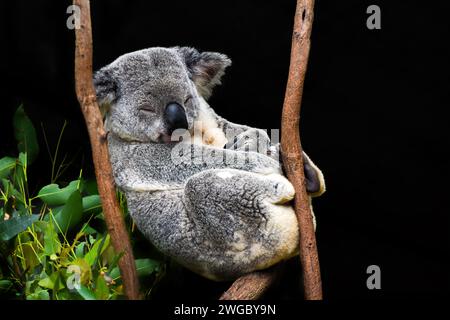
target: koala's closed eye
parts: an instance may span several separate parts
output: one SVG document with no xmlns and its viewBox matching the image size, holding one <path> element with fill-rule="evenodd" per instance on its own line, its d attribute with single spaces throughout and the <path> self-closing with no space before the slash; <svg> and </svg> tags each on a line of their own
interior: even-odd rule
<svg viewBox="0 0 450 320">
<path fill-rule="evenodd" d="M 192 100 L 193 97 L 191 96 L 192 95 L 188 96 L 184 102 L 185 105 Z"/>
<path fill-rule="evenodd" d="M 139 106 L 139 111 L 140 111 L 144 113 L 155 113 L 156 111 L 156 110 L 152 105 L 148 104 L 144 104 Z"/>
</svg>

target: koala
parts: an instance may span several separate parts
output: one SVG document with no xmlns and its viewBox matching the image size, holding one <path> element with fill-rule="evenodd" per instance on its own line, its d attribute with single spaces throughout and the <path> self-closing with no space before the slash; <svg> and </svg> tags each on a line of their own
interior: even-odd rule
<svg viewBox="0 0 450 320">
<path fill-rule="evenodd" d="M 169 48 L 155 47 L 125 54 L 95 73 L 94 82 L 98 101 L 105 115 L 105 129 L 108 133 L 109 154 L 116 184 L 126 195 L 129 211 L 137 227 L 153 245 L 185 267 L 211 280 L 231 280 L 249 272 L 264 269 L 298 254 L 298 226 L 296 216 L 290 202 L 295 194 L 293 186 L 284 176 L 278 157 L 279 145 L 272 145 L 266 131 L 230 122 L 216 114 L 207 102 L 215 86 L 219 84 L 225 70 L 232 62 L 225 54 L 211 52 L 200 52 L 190 47 L 177 47 Z M 316 165 L 304 154 L 306 186 L 311 197 L 321 195 L 325 190 L 324 177 Z"/>
</svg>

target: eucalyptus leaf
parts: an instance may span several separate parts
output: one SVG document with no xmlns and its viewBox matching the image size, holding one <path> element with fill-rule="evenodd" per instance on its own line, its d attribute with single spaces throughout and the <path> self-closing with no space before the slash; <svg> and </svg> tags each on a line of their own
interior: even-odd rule
<svg viewBox="0 0 450 320">
<path fill-rule="evenodd" d="M 109 297 L 109 289 L 103 276 L 104 275 L 99 275 L 96 281 L 95 296 L 97 300 L 107 300 Z"/>
<path fill-rule="evenodd" d="M 0 221 L 0 240 L 6 241 L 11 239 L 18 234 L 26 229 L 39 219 L 39 215 L 34 215 L 24 214 L 20 215 L 16 212 L 9 220 L 4 220 Z"/>
<path fill-rule="evenodd" d="M 58 235 L 57 231 L 55 229 L 54 223 L 51 219 L 47 225 L 47 227 L 44 233 L 44 254 L 50 257 L 60 252 L 61 248 L 61 244 Z"/>
<path fill-rule="evenodd" d="M 21 203 L 22 205 L 26 203 L 26 200 L 24 200 L 24 195 L 15 188 L 15 187 L 11 182 L 11 181 L 6 179 L 2 179 L 3 191 L 4 194 L 9 198 L 10 198 L 13 196 L 15 200 Z"/>
<path fill-rule="evenodd" d="M 12 288 L 13 283 L 9 280 L 0 280 L 0 293 L 2 290 L 7 291 L 11 286 Z"/>
<path fill-rule="evenodd" d="M 86 243 L 82 242 L 81 243 L 77 245 L 75 249 L 75 253 L 76 257 L 81 258 L 84 256 L 84 252 L 85 244 Z"/>
<path fill-rule="evenodd" d="M 82 285 L 81 285 L 79 289 L 77 289 L 78 292 L 83 299 L 88 300 L 96 300 L 95 294 L 89 289 L 86 287 Z"/>
<path fill-rule="evenodd" d="M 91 248 L 89 252 L 85 255 L 85 259 L 90 266 L 93 266 L 95 262 L 98 258 L 104 251 L 109 245 L 110 241 L 110 237 L 108 233 L 105 238 L 98 239 Z"/>
<path fill-rule="evenodd" d="M 15 137 L 18 143 L 18 148 L 19 152 L 23 152 L 27 154 L 27 162 L 30 164 L 35 160 L 39 152 L 39 146 L 37 141 L 36 132 L 34 127 L 31 121 L 24 111 L 23 105 L 21 105 L 16 111 L 13 118 L 13 125 L 14 129 Z"/>
<path fill-rule="evenodd" d="M 83 233 L 83 234 L 88 235 L 90 235 L 98 233 L 98 231 L 91 227 L 86 223 L 81 229 Z"/>
<path fill-rule="evenodd" d="M 160 272 L 162 263 L 156 260 L 152 259 L 136 259 L 135 261 L 136 269 L 138 276 L 141 277 L 151 275 L 151 274 Z M 114 267 L 109 274 L 111 278 L 115 279 L 119 277 L 120 275 L 120 271 L 118 267 Z"/>
<path fill-rule="evenodd" d="M 161 262 L 151 259 L 137 259 L 136 261 L 135 259 L 136 269 L 139 277 L 140 276 L 146 276 L 155 273 L 160 272 L 161 268 Z"/>
<path fill-rule="evenodd" d="M 11 172 L 16 165 L 16 159 L 11 157 L 4 157 L 0 159 L 0 179 L 6 178 Z"/>
<path fill-rule="evenodd" d="M 102 207 L 101 202 L 99 195 L 92 195 L 84 197 L 83 196 L 82 202 L 83 212 L 86 213 L 95 213 L 101 210 Z"/>
<path fill-rule="evenodd" d="M 81 182 L 79 179 L 74 181 L 70 182 L 68 186 L 61 188 L 56 184 L 51 184 L 44 187 L 40 190 L 37 196 L 48 205 L 53 207 L 58 206 L 64 205 L 68 200 L 75 190 L 79 189 Z"/>
<path fill-rule="evenodd" d="M 39 258 L 36 253 L 39 249 L 36 243 L 31 241 L 30 241 L 23 243 L 22 241 L 22 247 L 23 257 L 25 262 L 26 268 L 27 268 L 31 270 L 40 264 Z"/>
<path fill-rule="evenodd" d="M 24 167 L 27 167 L 28 165 L 28 160 L 27 153 L 25 152 L 20 152 L 19 154 L 18 161 L 19 159 L 19 164 Z"/>
<path fill-rule="evenodd" d="M 42 288 L 53 289 L 54 287 L 54 282 L 50 277 L 46 277 L 38 282 L 39 286 L 44 287 Z"/>
<path fill-rule="evenodd" d="M 69 230 L 75 226 L 81 221 L 82 215 L 82 201 L 80 193 L 77 189 L 70 196 L 67 201 L 62 210 L 54 215 L 54 218 L 58 225 L 61 231 L 65 233 Z"/>
<path fill-rule="evenodd" d="M 29 300 L 50 300 L 50 298 L 49 294 L 47 290 L 42 290 L 38 289 L 38 290 L 26 296 L 26 299 Z"/>
</svg>

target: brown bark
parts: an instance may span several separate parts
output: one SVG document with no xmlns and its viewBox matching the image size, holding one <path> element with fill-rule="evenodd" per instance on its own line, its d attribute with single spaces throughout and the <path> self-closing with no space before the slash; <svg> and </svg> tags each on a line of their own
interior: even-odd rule
<svg viewBox="0 0 450 320">
<path fill-rule="evenodd" d="M 288 178 L 295 188 L 295 210 L 299 223 L 300 245 L 300 256 L 304 286 L 305 300 L 322 300 L 322 292 L 320 270 L 315 235 L 309 202 L 309 197 L 306 192 L 303 165 L 302 151 L 299 130 L 300 113 L 304 82 L 310 46 L 310 39 L 313 17 L 314 0 L 297 0 L 293 31 L 289 72 L 287 85 L 283 107 L 281 129 L 281 147 L 284 167 Z M 239 278 L 233 284 L 220 298 L 229 300 L 242 299 L 258 299 L 274 281 L 276 274 L 272 269 L 264 272 L 256 272 Z"/>
<path fill-rule="evenodd" d="M 90 139 L 95 170 L 99 193 L 101 200 L 105 219 L 115 252 L 119 253 L 124 252 L 118 264 L 120 269 L 126 296 L 130 299 L 139 299 L 139 286 L 132 249 L 116 196 L 115 186 L 109 156 L 107 144 L 106 133 L 103 127 L 103 122 L 99 107 L 96 100 L 96 95 L 93 83 L 92 58 L 92 38 L 89 0 L 74 0 L 73 4 L 80 8 L 81 15 L 80 17 L 81 27 L 75 30 L 76 39 L 75 62 L 75 74 L 76 92 L 87 127 Z"/>
<path fill-rule="evenodd" d="M 237 279 L 230 287 L 220 298 L 220 300 L 255 300 L 259 299 L 274 282 L 277 278 L 280 273 L 281 265 L 278 265 L 270 269 L 259 271 L 253 272 L 249 274 L 243 276 Z"/>
<path fill-rule="evenodd" d="M 302 269 L 305 299 L 310 300 L 322 300 L 322 294 L 320 269 L 316 241 L 308 195 L 306 191 L 303 167 L 302 149 L 299 130 L 300 114 L 304 83 L 310 46 L 310 37 L 312 28 L 314 0 L 298 0 L 296 9 L 292 41 L 289 73 L 282 115 L 281 145 L 283 161 L 288 178 L 295 188 L 295 209 L 299 224 L 300 246 L 300 258 Z"/>
</svg>

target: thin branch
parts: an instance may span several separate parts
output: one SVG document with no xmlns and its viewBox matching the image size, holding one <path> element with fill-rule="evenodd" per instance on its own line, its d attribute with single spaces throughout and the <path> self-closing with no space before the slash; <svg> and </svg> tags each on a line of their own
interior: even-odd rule
<svg viewBox="0 0 450 320">
<path fill-rule="evenodd" d="M 237 279 L 230 287 L 220 298 L 220 300 L 256 300 L 262 297 L 267 290 L 275 281 L 278 277 L 281 269 L 281 264 L 274 267 L 266 270 L 253 272 L 249 274 L 243 276 Z"/>
<path fill-rule="evenodd" d="M 97 103 L 95 90 L 93 85 L 92 60 L 92 40 L 90 10 L 89 0 L 74 0 L 73 4 L 80 8 L 80 28 L 76 28 L 75 73 L 76 92 L 87 127 L 90 139 L 95 170 L 99 193 L 102 203 L 103 211 L 105 219 L 112 242 L 114 248 L 117 253 L 124 252 L 124 254 L 119 261 L 119 265 L 126 295 L 129 299 L 139 299 L 139 286 L 132 249 L 121 212 L 118 204 L 112 170 L 109 158 L 106 135 L 103 126 L 102 118 L 99 107 Z"/>
<path fill-rule="evenodd" d="M 281 129 L 282 127 L 281 144 L 283 162 L 288 178 L 295 188 L 295 210 L 299 222 L 300 256 L 304 286 L 305 299 L 312 300 L 322 300 L 322 292 L 320 270 L 315 236 L 308 196 L 306 192 L 303 165 L 302 150 L 299 131 L 300 111 L 305 76 L 310 47 L 310 40 L 313 18 L 314 0 L 297 0 L 292 39 L 289 73 L 283 108 Z M 230 288 L 222 295 L 220 299 L 234 300 L 239 299 L 258 299 L 272 285 L 278 273 L 274 270 L 261 271 L 246 275 L 236 280 Z"/>
<path fill-rule="evenodd" d="M 315 234 L 312 219 L 309 197 L 306 191 L 303 164 L 302 150 L 299 130 L 300 114 L 305 76 L 310 47 L 310 39 L 313 17 L 314 0 L 298 0 L 296 9 L 292 42 L 289 73 L 282 115 L 282 122 L 281 145 L 283 161 L 288 178 L 295 188 L 295 210 L 298 218 L 300 247 L 300 258 L 302 269 L 305 299 L 310 300 L 322 300 L 322 291 L 320 269 Z"/>
</svg>

